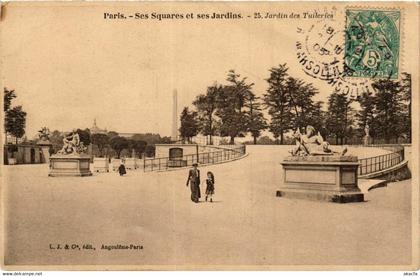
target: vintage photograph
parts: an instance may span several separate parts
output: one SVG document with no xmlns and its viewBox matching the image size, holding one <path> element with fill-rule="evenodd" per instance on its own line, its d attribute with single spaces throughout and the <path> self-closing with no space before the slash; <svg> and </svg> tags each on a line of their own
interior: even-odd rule
<svg viewBox="0 0 420 276">
<path fill-rule="evenodd" d="M 11 2 L 1 4 L 1 84 L 4 92 L 2 181 L 2 270 L 9 270 L 337 270 L 381 270 L 416 271 L 419 267 L 419 30 L 420 10 L 417 2 L 72 2 Z"/>
</svg>

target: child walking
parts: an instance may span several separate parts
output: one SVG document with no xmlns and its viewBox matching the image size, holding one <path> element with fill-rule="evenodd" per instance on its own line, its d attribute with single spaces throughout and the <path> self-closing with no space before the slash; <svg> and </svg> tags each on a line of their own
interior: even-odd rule
<svg viewBox="0 0 420 276">
<path fill-rule="evenodd" d="M 214 174 L 210 171 L 208 171 L 207 174 L 206 185 L 207 183 L 206 192 L 206 197 L 205 199 L 207 202 L 208 198 L 210 202 L 213 202 L 212 197 L 214 193 L 215 188 L 214 185 L 215 182 L 214 178 Z"/>
</svg>

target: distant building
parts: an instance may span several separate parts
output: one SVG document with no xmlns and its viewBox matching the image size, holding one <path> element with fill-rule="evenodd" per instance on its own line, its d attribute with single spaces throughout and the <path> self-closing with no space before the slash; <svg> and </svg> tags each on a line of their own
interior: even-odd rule
<svg viewBox="0 0 420 276">
<path fill-rule="evenodd" d="M 93 134 L 108 134 L 108 130 L 106 129 L 107 128 L 103 129 L 97 126 L 97 122 L 95 117 L 92 127 L 90 129 L 90 133 Z M 120 137 L 130 138 L 134 135 L 139 133 L 127 133 L 117 132 Z"/>
<path fill-rule="evenodd" d="M 93 124 L 93 125 L 90 129 L 91 134 L 107 134 L 108 132 L 106 128 L 104 129 L 102 129 L 98 127 L 96 122 L 96 118 L 95 117 Z"/>
<path fill-rule="evenodd" d="M 17 138 L 11 134 L 7 133 L 6 138 L 5 144 L 20 144 L 26 141 L 27 139 L 26 135 L 23 136 L 23 137 L 15 139 Z"/>
<path fill-rule="evenodd" d="M 134 135 L 138 134 L 140 133 L 126 133 L 118 132 L 118 134 L 120 137 L 129 138 L 130 138 Z"/>
</svg>

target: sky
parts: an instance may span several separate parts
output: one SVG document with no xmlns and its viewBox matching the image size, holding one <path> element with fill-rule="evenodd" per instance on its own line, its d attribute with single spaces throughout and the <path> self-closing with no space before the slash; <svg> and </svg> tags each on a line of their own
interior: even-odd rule
<svg viewBox="0 0 420 276">
<path fill-rule="evenodd" d="M 27 113 L 27 134 L 30 138 L 43 126 L 64 131 L 91 126 L 95 117 L 99 127 L 120 132 L 152 132 L 167 136 L 171 135 L 172 95 L 174 89 L 178 90 L 178 114 L 184 106 L 190 106 L 194 98 L 215 82 L 224 83 L 229 70 L 233 69 L 255 84 L 253 92 L 261 97 L 267 88 L 268 69 L 279 64 L 288 63 L 290 75 L 312 82 L 321 92 L 316 99 L 325 101 L 332 90 L 326 83 L 306 75 L 296 60 L 297 27 L 308 28 L 317 20 L 257 20 L 253 19 L 233 20 L 103 20 L 104 12 L 132 14 L 158 12 L 197 13 L 230 11 L 253 15 L 255 8 L 250 5 L 236 5 L 221 2 L 219 8 L 205 3 L 188 6 L 188 3 L 158 5 L 150 3 L 139 5 L 110 5 L 94 8 L 92 4 L 81 7 L 74 6 L 46 8 L 42 6 L 30 7 L 19 5 L 9 7 L 3 15 L 2 41 L 8 41 L 2 45 L 2 81 L 4 86 L 15 90 L 18 97 L 13 104 L 21 104 Z M 266 4 L 257 7 L 262 11 L 302 12 L 310 9 L 303 4 L 288 8 L 283 4 Z M 334 20 L 343 21 L 342 15 L 337 15 Z"/>
</svg>

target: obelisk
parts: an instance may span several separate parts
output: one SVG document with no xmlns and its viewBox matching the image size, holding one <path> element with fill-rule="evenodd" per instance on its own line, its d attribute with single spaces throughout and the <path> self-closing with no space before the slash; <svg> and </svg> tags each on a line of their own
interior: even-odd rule
<svg viewBox="0 0 420 276">
<path fill-rule="evenodd" d="M 172 142 L 174 142 L 178 141 L 178 120 L 177 101 L 177 92 L 176 88 L 173 92 L 173 96 L 172 119 L 172 129 L 171 138 Z"/>
</svg>

